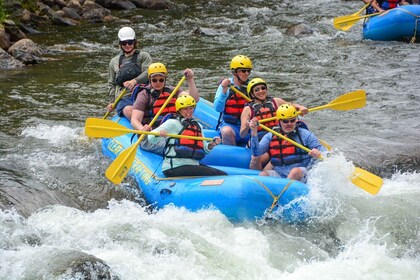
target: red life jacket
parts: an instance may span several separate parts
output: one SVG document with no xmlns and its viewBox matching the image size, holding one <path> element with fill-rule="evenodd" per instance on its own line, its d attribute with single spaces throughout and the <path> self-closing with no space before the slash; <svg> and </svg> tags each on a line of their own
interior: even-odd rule
<svg viewBox="0 0 420 280">
<path fill-rule="evenodd" d="M 259 120 L 260 120 L 277 116 L 276 115 L 277 105 L 272 97 L 267 97 L 265 101 L 261 104 L 254 101 L 247 103 L 246 106 L 249 106 L 251 111 L 251 119 L 255 117 Z M 270 128 L 272 128 L 278 125 L 278 121 L 276 120 L 272 120 L 272 121 L 264 123 L 264 125 Z M 260 127 L 258 127 L 258 132 L 264 130 Z"/>
<path fill-rule="evenodd" d="M 167 144 L 167 147 L 173 147 L 176 153 L 176 156 L 166 156 L 172 158 L 190 158 L 200 160 L 205 157 L 204 144 L 202 140 L 197 140 L 182 138 L 177 138 L 173 144 Z M 203 137 L 202 134 L 201 128 L 198 122 L 192 119 L 186 119 L 179 116 L 174 117 L 182 123 L 183 127 L 177 135 L 181 135 Z M 166 150 L 169 151 L 169 149 Z"/>
<path fill-rule="evenodd" d="M 226 100 L 225 107 L 223 114 L 223 120 L 227 123 L 235 124 L 239 124 L 242 111 L 243 111 L 245 105 L 248 101 L 243 98 L 238 94 L 229 89 L 228 91 L 229 95 L 228 99 Z M 242 92 L 247 96 L 246 89 L 246 87 L 241 87 L 240 90 Z"/>
<path fill-rule="evenodd" d="M 399 4 L 400 0 L 386 0 L 382 1 L 378 1 L 381 8 L 385 10 L 386 10 L 392 9 L 398 7 L 398 2 Z"/>
<path fill-rule="evenodd" d="M 274 134 L 270 142 L 268 154 L 270 155 L 271 163 L 275 166 L 289 165 L 291 164 L 298 163 L 304 160 L 306 158 L 302 155 L 306 155 L 306 153 L 289 142 L 280 138 Z M 292 138 L 290 136 L 292 133 L 292 136 L 297 135 L 299 139 L 299 141 L 294 140 L 303 144 L 298 128 L 296 128 L 295 132 L 289 133 L 288 138 Z M 279 127 L 275 127 L 274 130 L 284 135 L 284 134 Z"/>
<path fill-rule="evenodd" d="M 148 98 L 148 104 L 146 108 L 142 122 L 143 125 L 150 123 L 150 122 L 158 112 L 167 99 L 170 95 L 173 89 L 165 86 L 162 93 L 159 93 L 159 91 L 153 90 L 150 85 L 138 85 L 133 91 L 132 98 L 134 103 L 137 97 L 138 93 L 143 90 L 147 90 L 146 91 Z M 153 126 L 153 128 L 156 128 L 161 120 L 166 114 L 171 113 L 176 113 L 176 107 L 175 105 L 177 94 L 171 98 L 169 102 L 165 108 L 161 113 L 159 117 Z"/>
</svg>

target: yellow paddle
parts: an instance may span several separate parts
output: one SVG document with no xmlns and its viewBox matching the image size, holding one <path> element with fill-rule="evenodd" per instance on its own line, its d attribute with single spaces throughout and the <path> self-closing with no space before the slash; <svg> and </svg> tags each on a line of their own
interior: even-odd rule
<svg viewBox="0 0 420 280">
<path fill-rule="evenodd" d="M 335 110 L 349 110 L 361 108 L 365 106 L 366 102 L 366 92 L 363 90 L 358 90 L 352 92 L 346 93 L 338 97 L 329 103 L 325 105 L 312 108 L 308 109 L 309 112 L 315 111 L 328 108 Z M 237 89 L 234 86 L 229 87 L 247 101 L 252 101 L 249 97 L 245 95 Z M 322 145 L 328 149 L 326 150 L 330 150 L 333 148 L 329 144 L 322 140 L 319 140 Z M 265 118 L 267 119 L 260 120 L 260 123 L 268 122 L 273 120 L 277 120 L 277 117 Z"/>
<path fill-rule="evenodd" d="M 118 156 L 108 168 L 105 174 L 108 179 L 115 184 L 119 184 L 124 179 L 128 172 L 134 160 L 138 146 L 143 139 L 146 134 L 142 134 L 136 142 L 135 144 L 121 152 Z M 186 77 L 184 76 L 177 85 L 172 92 L 165 102 L 154 117 L 148 126 L 152 126 L 156 121 L 165 108 L 172 98 L 178 91 L 183 82 L 185 81 Z"/>
<path fill-rule="evenodd" d="M 125 87 L 121 92 L 119 96 L 117 98 L 112 105 L 112 109 L 115 109 L 116 106 L 121 99 L 124 95 L 125 94 L 127 89 Z M 109 116 L 110 112 L 109 110 L 104 116 L 103 119 L 105 119 Z"/>
<path fill-rule="evenodd" d="M 357 90 L 355 91 L 346 93 L 338 97 L 329 103 L 325 105 L 320 106 L 308 109 L 309 112 L 325 109 L 340 110 L 350 110 L 362 108 L 366 105 L 366 92 L 363 90 Z M 270 117 L 272 118 L 267 118 L 260 121 L 262 123 L 263 123 L 278 119 L 275 117 Z M 301 113 L 298 111 L 299 115 Z"/>
<path fill-rule="evenodd" d="M 351 178 L 352 183 L 369 193 L 373 195 L 378 193 L 381 188 L 383 184 L 383 179 L 378 176 L 360 168 L 356 167 L 355 171 L 352 174 Z M 273 130 L 262 124 L 259 124 L 262 128 L 271 133 L 287 141 L 305 151 L 309 153 L 311 150 L 304 146 L 281 134 Z M 322 160 L 324 158 L 318 157 Z"/>
<path fill-rule="evenodd" d="M 130 133 L 152 135 L 159 136 L 159 132 L 151 132 L 138 130 L 134 130 L 126 128 L 126 127 L 115 122 L 114 121 L 96 118 L 87 118 L 85 124 L 85 133 L 88 137 L 97 138 L 111 138 L 119 136 Z M 171 134 L 166 135 L 171 138 L 183 138 L 195 140 L 204 140 L 211 141 L 214 139 L 209 138 L 194 136 L 183 135 Z"/>
<path fill-rule="evenodd" d="M 364 7 L 357 12 L 350 15 L 335 17 L 333 20 L 334 27 L 339 30 L 347 31 L 348 30 L 358 21 L 361 19 L 366 18 L 380 14 L 381 13 L 377 13 L 365 15 L 361 16 L 360 14 L 372 3 L 367 3 Z"/>
</svg>

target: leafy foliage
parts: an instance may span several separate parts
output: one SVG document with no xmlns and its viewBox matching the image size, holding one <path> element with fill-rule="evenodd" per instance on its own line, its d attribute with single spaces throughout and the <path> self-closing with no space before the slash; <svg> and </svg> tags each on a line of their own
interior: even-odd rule
<svg viewBox="0 0 420 280">
<path fill-rule="evenodd" d="M 5 10 L 4 4 L 4 0 L 0 0 L 0 23 L 4 21 L 7 17 L 6 8 Z"/>
</svg>

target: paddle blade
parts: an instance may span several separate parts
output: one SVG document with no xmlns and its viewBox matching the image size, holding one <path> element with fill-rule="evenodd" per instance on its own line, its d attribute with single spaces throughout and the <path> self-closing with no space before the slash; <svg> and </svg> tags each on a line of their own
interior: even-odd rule
<svg viewBox="0 0 420 280">
<path fill-rule="evenodd" d="M 126 134 L 130 132 L 130 130 L 123 126 L 110 120 L 94 118 L 87 118 L 85 124 L 85 133 L 88 137 L 97 138 L 111 138 Z"/>
<path fill-rule="evenodd" d="M 115 184 L 120 184 L 125 177 L 128 173 L 135 158 L 138 145 L 141 143 L 139 139 L 135 144 L 121 152 L 108 168 L 106 171 L 105 175 L 109 180 Z"/>
<path fill-rule="evenodd" d="M 352 174 L 351 180 L 353 184 L 373 195 L 377 194 L 381 188 L 383 184 L 383 179 L 378 176 L 360 168 L 356 167 L 355 171 Z"/>
<path fill-rule="evenodd" d="M 366 92 L 363 90 L 358 90 L 356 91 L 350 92 L 342 95 L 338 97 L 328 104 L 329 109 L 340 110 L 350 110 L 362 108 L 366 105 Z"/>
<path fill-rule="evenodd" d="M 358 15 L 357 15 L 351 14 L 353 15 L 349 15 L 337 17 L 333 19 L 333 23 L 335 28 L 339 30 L 346 31 L 347 31 L 352 27 L 361 19 L 363 18 Z"/>
</svg>

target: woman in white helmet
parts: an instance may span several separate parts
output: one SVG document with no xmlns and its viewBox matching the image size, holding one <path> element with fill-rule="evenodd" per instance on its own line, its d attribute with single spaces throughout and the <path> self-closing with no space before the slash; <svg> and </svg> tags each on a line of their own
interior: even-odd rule
<svg viewBox="0 0 420 280">
<path fill-rule="evenodd" d="M 112 58 L 109 64 L 109 70 L 108 79 L 110 103 L 107 107 L 107 111 L 112 111 L 112 105 L 118 95 L 123 88 L 127 88 L 129 92 L 138 84 L 145 84 L 148 80 L 147 71 L 148 67 L 152 62 L 152 58 L 148 53 L 138 50 L 136 36 L 134 30 L 130 27 L 124 27 L 119 30 L 118 34 L 119 44 L 121 51 L 118 55 Z M 129 119 L 131 118 L 132 106 L 132 102 L 130 97 L 127 97 L 120 100 L 116 108 L 119 115 L 124 115 Z"/>
</svg>

